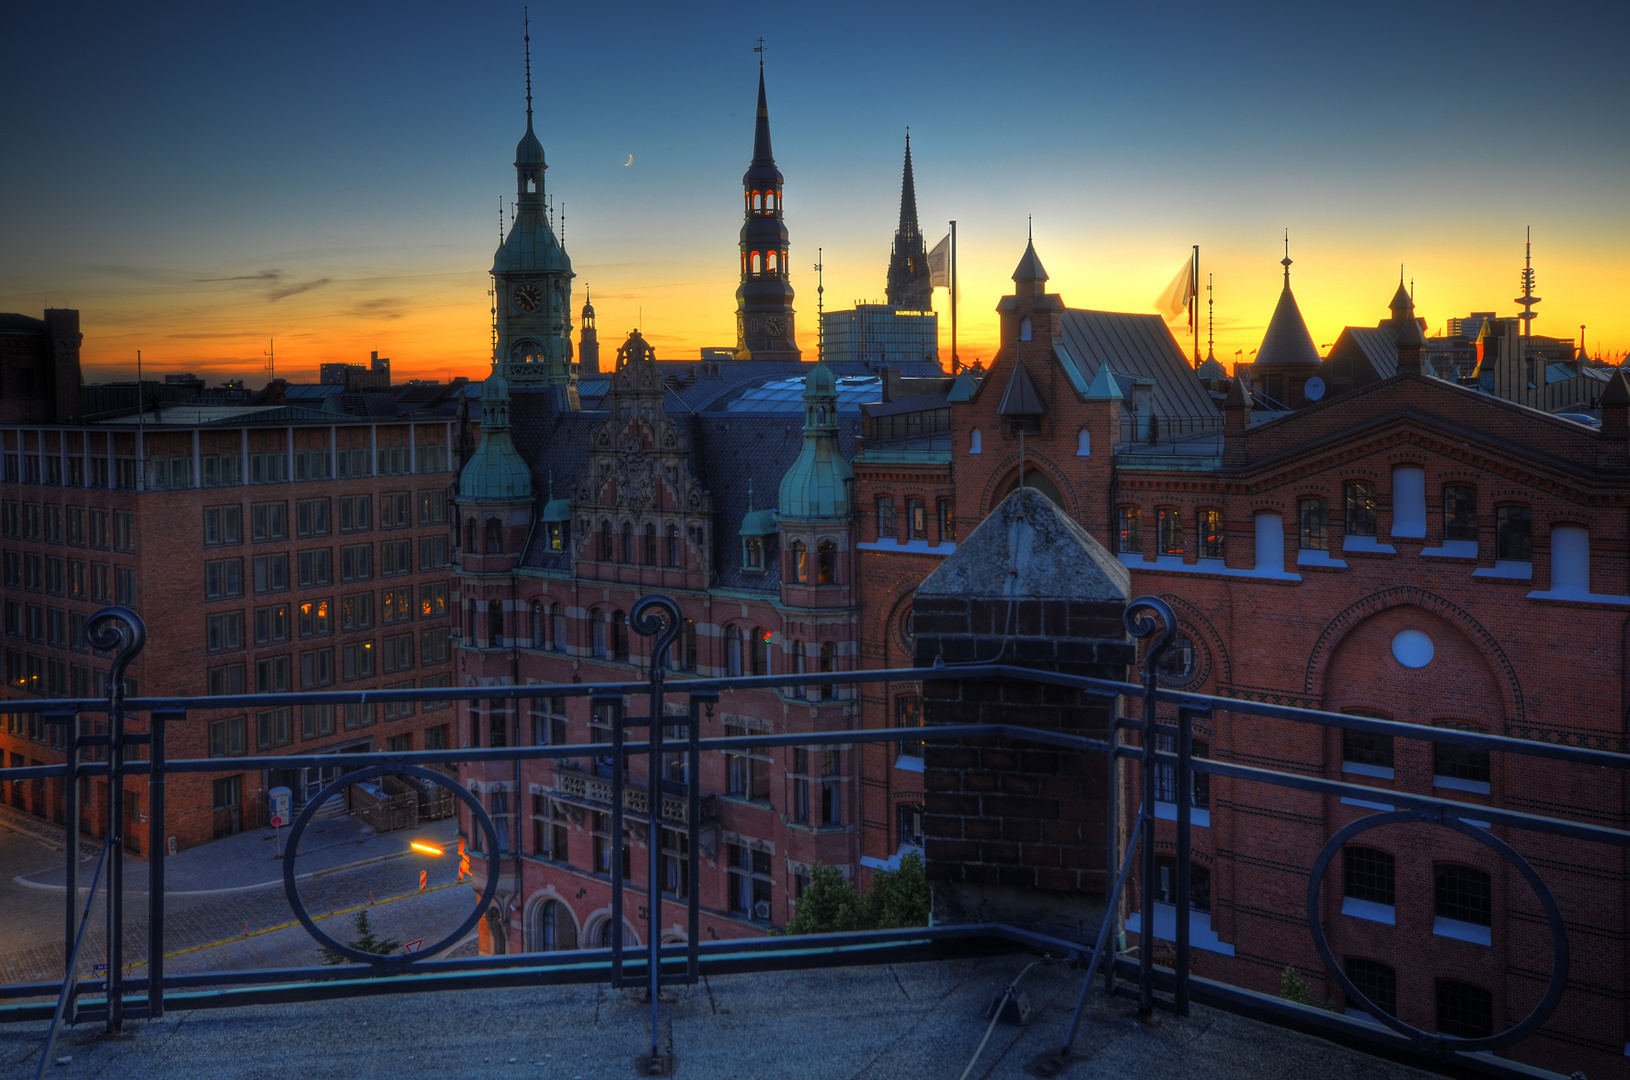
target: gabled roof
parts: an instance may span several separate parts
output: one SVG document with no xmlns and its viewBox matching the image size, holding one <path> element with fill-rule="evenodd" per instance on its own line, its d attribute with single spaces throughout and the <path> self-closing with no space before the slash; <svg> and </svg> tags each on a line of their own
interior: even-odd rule
<svg viewBox="0 0 1630 1080">
<path fill-rule="evenodd" d="M 1321 361 L 1289 284 L 1288 273 L 1278 302 L 1253 364 L 1259 365 L 1301 365 L 1318 366 Z"/>
<path fill-rule="evenodd" d="M 1079 393 L 1086 394 L 1101 365 L 1108 363 L 1117 375 L 1146 378 L 1154 381 L 1153 410 L 1160 417 L 1215 418 L 1218 413 L 1206 390 L 1159 315 L 1072 309 L 1066 309 L 1061 316 L 1061 334 L 1053 349 Z"/>
<path fill-rule="evenodd" d="M 1016 361 L 1007 386 L 997 410 L 998 414 L 1004 416 L 1040 416 L 1046 414 L 1047 408 L 1022 361 Z"/>
</svg>

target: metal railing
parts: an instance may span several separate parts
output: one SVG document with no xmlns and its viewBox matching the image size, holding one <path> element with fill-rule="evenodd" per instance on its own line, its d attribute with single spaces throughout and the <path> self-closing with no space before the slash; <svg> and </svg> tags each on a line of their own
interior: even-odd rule
<svg viewBox="0 0 1630 1080">
<path fill-rule="evenodd" d="M 0 1021 L 50 1021 L 39 1069 L 43 1075 L 61 1022 L 102 1022 L 114 1032 L 127 1020 L 162 1017 L 167 1008 L 229 1007 L 422 990 L 592 982 L 645 986 L 650 994 L 652 1067 L 659 1069 L 660 986 L 694 982 L 703 974 L 894 962 L 1003 946 L 1049 953 L 1086 972 L 1068 1040 L 1049 1060 L 1058 1068 L 1067 1062 L 1093 974 L 1101 968 L 1106 992 L 1134 996 L 1145 1016 L 1157 1007 L 1185 1016 L 1192 1000 L 1358 1044 L 1380 1054 L 1516 1078 L 1537 1073 L 1482 1052 L 1511 1046 L 1539 1028 L 1560 1004 L 1569 971 L 1568 933 L 1552 891 L 1524 857 L 1487 830 L 1491 826 L 1629 848 L 1630 831 L 1389 789 L 1384 798 L 1401 809 L 1364 816 L 1331 835 L 1310 871 L 1306 915 L 1316 948 L 1336 985 L 1385 1027 L 1192 975 L 1189 917 L 1193 777 L 1207 775 L 1350 798 L 1376 797 L 1376 788 L 1193 754 L 1194 721 L 1219 712 L 1459 746 L 1626 772 L 1630 755 L 1184 692 L 1161 687 L 1156 671 L 1178 625 L 1166 602 L 1145 596 L 1128 605 L 1126 629 L 1146 643 L 1139 684 L 994 664 L 776 676 L 670 679 L 665 662 L 681 622 L 674 600 L 651 594 L 632 607 L 629 625 L 651 641 L 648 677 L 636 682 L 125 699 L 123 674 L 146 640 L 142 620 L 126 607 L 105 608 L 89 622 L 87 634 L 97 648 L 117 649 L 106 699 L 6 701 L 9 712 L 42 712 L 47 723 L 69 725 L 65 762 L 0 770 L 0 782 L 60 778 L 70 839 L 79 832 L 78 779 L 105 776 L 109 786 L 107 832 L 83 914 L 78 909 L 78 855 L 70 841 L 67 859 L 63 980 L 0 986 L 0 999 L 55 998 L 0 1005 Z M 699 940 L 700 753 L 910 741 L 935 743 L 992 737 L 1109 757 L 1106 882 L 1114 882 L 1093 947 L 1010 925 L 985 923 L 745 940 Z M 585 697 L 613 713 L 611 744 L 533 745 L 410 752 L 268 755 L 247 759 L 261 769 L 351 768 L 308 801 L 288 836 L 283 885 L 290 907 L 313 940 L 353 962 L 336 966 L 166 974 L 164 967 L 165 845 L 150 844 L 147 975 L 124 972 L 123 783 L 128 776 L 147 777 L 152 836 L 165 836 L 165 781 L 173 774 L 222 772 L 222 758 L 168 760 L 164 731 L 193 711 L 325 704 Z M 1487 845 L 1515 866 L 1539 898 L 1553 937 L 1553 973 L 1542 1000 L 1521 1023 L 1488 1037 L 1466 1039 L 1419 1030 L 1384 1012 L 1348 978 L 1327 942 L 1319 909 L 1323 873 L 1343 844 L 1365 830 L 1402 821 L 1445 826 Z M 689 766 L 684 814 L 662 812 L 651 826 L 684 830 L 688 838 L 687 941 L 662 946 L 661 844 L 650 836 L 644 956 L 625 946 L 622 935 L 625 882 L 620 859 L 611 858 L 610 948 L 455 958 L 435 956 L 473 930 L 499 889 L 502 842 L 479 797 L 435 766 L 646 754 L 652 790 L 659 793 L 667 725 L 687 729 L 681 747 Z M 318 807 L 350 785 L 386 775 L 443 785 L 468 808 L 490 854 L 479 900 L 466 920 L 442 941 L 414 953 L 381 956 L 338 942 L 314 923 L 296 889 L 298 840 Z M 1027 681 L 1079 691 L 1090 701 L 1140 701 L 1141 716 L 1114 720 L 1106 740 L 1009 724 L 934 725 L 918 728 L 700 738 L 703 715 L 731 691 L 902 680 L 937 682 L 994 679 Z M 1156 964 L 1156 855 L 1161 767 L 1175 779 L 1176 923 L 1172 967 Z M 103 978 L 80 978 L 77 961 L 105 869 L 107 964 Z M 1140 882 L 1138 955 L 1114 945 L 1134 858 Z M 1119 760 L 1137 763 L 1136 813 L 1122 827 Z M 629 781 L 620 767 L 609 778 L 613 837 L 621 837 Z M 107 714 L 106 734 L 81 734 L 75 720 L 79 712 Z M 646 716 L 623 716 L 624 697 L 646 695 Z M 670 715 L 664 705 L 669 694 L 689 699 L 685 715 Z M 148 732 L 127 729 L 131 713 L 148 714 Z M 626 733 L 644 728 L 647 741 L 629 742 Z"/>
</svg>

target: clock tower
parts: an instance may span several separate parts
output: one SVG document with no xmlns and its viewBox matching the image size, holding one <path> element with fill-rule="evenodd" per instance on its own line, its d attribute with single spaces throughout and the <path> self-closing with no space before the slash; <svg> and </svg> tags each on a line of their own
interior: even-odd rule
<svg viewBox="0 0 1630 1080">
<path fill-rule="evenodd" d="M 511 385 L 565 385 L 571 381 L 572 357 L 570 306 L 572 273 L 570 260 L 553 231 L 544 198 L 544 175 L 547 168 L 541 143 L 534 134 L 528 33 L 526 40 L 526 131 L 516 150 L 517 191 L 514 223 L 494 258 L 493 273 L 497 305 L 497 345 L 493 361 Z"/>
<path fill-rule="evenodd" d="M 745 220 L 740 232 L 740 282 L 737 292 L 738 359 L 801 360 L 795 337 L 793 299 L 788 270 L 788 235 L 782 211 L 783 177 L 773 159 L 761 54 L 754 156 L 744 176 Z"/>
</svg>

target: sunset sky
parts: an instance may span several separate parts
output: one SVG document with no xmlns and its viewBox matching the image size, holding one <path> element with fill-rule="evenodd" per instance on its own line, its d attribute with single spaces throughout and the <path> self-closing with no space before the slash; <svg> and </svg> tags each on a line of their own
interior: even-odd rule
<svg viewBox="0 0 1630 1080">
<path fill-rule="evenodd" d="M 1383 316 L 1402 262 L 1432 331 L 1475 309 L 1514 314 L 1525 227 L 1533 227 L 1540 333 L 1573 338 L 1583 322 L 1592 352 L 1630 350 L 1630 67 L 1623 56 L 1630 5 L 1570 4 L 1098 5 L 534 5 L 532 31 L 537 124 L 575 269 L 574 309 L 589 287 L 609 346 L 638 324 L 663 359 L 694 357 L 699 346 L 732 345 L 741 177 L 751 153 L 757 38 L 763 35 L 775 152 L 783 172 L 803 349 L 814 355 L 816 248 L 823 248 L 829 309 L 880 298 L 898 206 L 903 132 L 911 125 L 921 217 L 931 243 L 959 220 L 963 359 L 994 351 L 995 307 L 1023 250 L 1028 215 L 1054 290 L 1071 306 L 1146 312 L 1196 243 L 1215 284 L 1217 357 L 1255 349 L 1279 291 L 1284 230 L 1289 228 L 1294 287 L 1317 344 Z M 397 377 L 483 376 L 490 359 L 488 274 L 524 117 L 520 4 L 32 5 L 7 15 L 8 61 L 0 70 L 6 151 L 0 174 L 0 312 L 79 308 L 87 378 L 130 377 L 140 348 L 146 372 L 264 379 L 265 350 L 275 338 L 278 376 L 312 380 L 320 362 L 390 355 Z"/>
</svg>

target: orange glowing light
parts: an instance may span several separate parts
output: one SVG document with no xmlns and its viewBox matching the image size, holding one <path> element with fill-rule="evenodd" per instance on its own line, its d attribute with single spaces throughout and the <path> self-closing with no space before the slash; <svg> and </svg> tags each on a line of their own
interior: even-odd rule
<svg viewBox="0 0 1630 1080">
<path fill-rule="evenodd" d="M 430 855 L 441 856 L 443 853 L 442 849 L 430 844 L 418 841 L 410 842 L 410 848 Z"/>
</svg>

